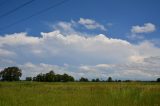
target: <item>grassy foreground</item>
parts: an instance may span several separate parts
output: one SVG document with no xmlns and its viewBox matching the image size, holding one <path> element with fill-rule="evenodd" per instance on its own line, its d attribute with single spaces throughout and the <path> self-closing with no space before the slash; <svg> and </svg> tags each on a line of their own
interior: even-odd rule
<svg viewBox="0 0 160 106">
<path fill-rule="evenodd" d="M 143 83 L 137 82 L 123 83 L 125 82 L 119 83 L 94 83 L 90 82 L 86 83 L 81 83 L 77 82 L 71 83 L 52 83 L 32 82 L 0 82 L 0 106 L 160 106 L 160 83 Z"/>
</svg>

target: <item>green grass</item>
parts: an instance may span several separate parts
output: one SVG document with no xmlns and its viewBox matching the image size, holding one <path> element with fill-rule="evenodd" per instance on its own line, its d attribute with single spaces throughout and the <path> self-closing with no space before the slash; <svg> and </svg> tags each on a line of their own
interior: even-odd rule
<svg viewBox="0 0 160 106">
<path fill-rule="evenodd" d="M 86 83 L 75 82 L 73 83 L 53 83 L 31 82 L 0 82 L 0 106 L 160 106 L 160 83 L 147 83 L 137 82 L 123 83 L 125 82 L 119 83 L 94 83 L 90 82 Z"/>
</svg>

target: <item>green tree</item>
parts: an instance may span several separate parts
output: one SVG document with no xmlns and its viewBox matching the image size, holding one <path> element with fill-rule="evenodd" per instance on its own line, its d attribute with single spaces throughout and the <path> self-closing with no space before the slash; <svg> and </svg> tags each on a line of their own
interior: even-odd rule
<svg viewBox="0 0 160 106">
<path fill-rule="evenodd" d="M 160 78 L 157 78 L 157 82 L 160 82 Z"/>
<path fill-rule="evenodd" d="M 121 82 L 121 80 L 118 80 L 118 82 Z"/>
<path fill-rule="evenodd" d="M 64 73 L 62 76 L 62 80 L 63 82 L 74 81 L 74 78 L 73 77 L 68 75 L 69 74 Z"/>
<path fill-rule="evenodd" d="M 26 77 L 26 81 L 32 81 L 32 77 Z"/>
<path fill-rule="evenodd" d="M 96 82 L 96 80 L 94 79 L 90 80 L 93 82 Z"/>
<path fill-rule="evenodd" d="M 112 78 L 113 77 L 108 77 L 108 80 L 106 81 L 111 82 L 113 81 Z"/>
<path fill-rule="evenodd" d="M 46 82 L 63 82 L 74 81 L 74 78 L 71 76 L 67 74 L 59 75 L 61 74 L 55 74 L 54 71 L 50 71 L 49 73 L 43 74 L 41 73 L 39 74 L 35 77 L 33 77 L 33 81 Z"/>
<path fill-rule="evenodd" d="M 69 77 L 69 81 L 74 82 L 75 81 L 74 77 L 70 76 Z"/>
<path fill-rule="evenodd" d="M 94 81 L 99 82 L 100 82 L 99 78 L 98 78 Z"/>
<path fill-rule="evenodd" d="M 55 77 L 54 81 L 57 82 L 62 82 L 62 75 L 58 74 L 56 74 Z"/>
<path fill-rule="evenodd" d="M 21 69 L 20 69 L 17 67 L 9 67 L 7 68 L 6 68 L 0 72 L 0 79 L 3 81 L 16 81 L 20 80 L 21 75 L 22 77 L 22 73 Z"/>
<path fill-rule="evenodd" d="M 47 75 L 41 73 L 36 76 L 36 81 L 43 82 L 47 81 L 46 80 L 45 76 Z"/>
<path fill-rule="evenodd" d="M 46 73 L 45 78 L 47 82 L 53 82 L 55 77 L 55 75 L 54 71 L 50 71 L 49 73 Z"/>
<path fill-rule="evenodd" d="M 79 81 L 82 82 L 88 82 L 89 80 L 87 78 L 81 77 Z"/>
</svg>

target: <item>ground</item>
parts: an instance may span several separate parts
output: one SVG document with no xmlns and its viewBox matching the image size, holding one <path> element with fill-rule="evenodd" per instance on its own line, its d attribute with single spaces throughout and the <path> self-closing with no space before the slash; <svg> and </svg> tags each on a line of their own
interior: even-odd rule
<svg viewBox="0 0 160 106">
<path fill-rule="evenodd" d="M 50 82 L 52 83 L 42 82 L 28 82 L 22 81 L 20 82 L 0 82 L 0 106 L 160 106 L 160 83 L 152 82 L 111 82 L 113 83 L 105 82 L 90 82 L 84 83 L 76 82 L 58 83 Z"/>
</svg>

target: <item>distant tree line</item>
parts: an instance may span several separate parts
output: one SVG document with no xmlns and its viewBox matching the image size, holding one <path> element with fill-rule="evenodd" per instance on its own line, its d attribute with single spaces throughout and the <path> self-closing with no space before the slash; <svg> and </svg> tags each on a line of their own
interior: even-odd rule
<svg viewBox="0 0 160 106">
<path fill-rule="evenodd" d="M 50 73 L 43 74 L 41 73 L 37 75 L 38 76 L 31 78 L 33 77 L 26 77 L 26 81 L 31 81 L 46 82 L 73 82 L 75 80 L 74 77 L 71 76 L 65 73 L 62 75 L 53 73 L 55 72 L 53 71 L 48 72 Z"/>
<path fill-rule="evenodd" d="M 31 81 L 46 82 L 73 82 L 75 81 L 74 77 L 69 75 L 65 73 L 61 75 L 62 74 L 55 74 L 54 71 L 50 71 L 50 72 L 43 74 L 41 73 L 37 75 L 34 77 L 26 77 L 25 81 L 26 80 L 27 81 Z M 21 76 L 22 76 L 22 72 L 20 68 L 16 67 L 7 67 L 9 68 L 5 68 L 1 71 L 0 72 L 0 80 L 3 81 L 19 81 Z M 108 77 L 108 79 L 106 80 L 101 80 L 98 78 L 90 80 L 87 78 L 82 77 L 78 80 L 76 81 L 81 82 L 122 82 L 122 80 L 113 80 L 112 77 Z M 132 82 L 132 80 L 123 80 L 123 82 Z M 160 82 L 160 78 L 156 78 L 158 79 L 155 81 Z"/>
</svg>

